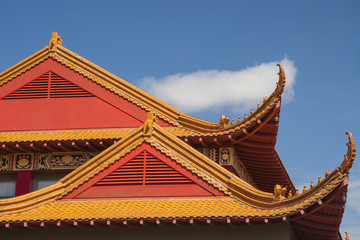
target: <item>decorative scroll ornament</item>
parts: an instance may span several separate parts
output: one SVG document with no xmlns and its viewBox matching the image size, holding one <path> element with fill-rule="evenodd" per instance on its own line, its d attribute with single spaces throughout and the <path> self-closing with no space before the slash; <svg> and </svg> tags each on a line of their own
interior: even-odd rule
<svg viewBox="0 0 360 240">
<path fill-rule="evenodd" d="M 346 131 L 345 134 L 348 135 L 349 140 L 346 144 L 348 147 L 347 153 L 344 155 L 344 159 L 342 163 L 339 168 L 340 168 L 340 171 L 344 173 L 348 172 L 352 166 L 355 159 L 356 153 L 356 149 L 354 140 L 352 135 L 350 132 Z"/>
<path fill-rule="evenodd" d="M 153 123 L 156 122 L 156 117 L 153 113 L 149 112 L 147 112 L 147 118 L 145 122 L 144 121 L 143 130 L 143 136 L 149 138 L 147 137 L 151 137 L 153 130 Z"/>
<path fill-rule="evenodd" d="M 56 51 L 58 46 L 61 46 L 62 42 L 62 38 L 60 35 L 59 37 L 57 32 L 53 32 L 52 35 L 52 37 L 49 43 L 49 52 L 52 53 L 50 52 L 54 52 Z"/>
<path fill-rule="evenodd" d="M 277 82 L 277 86 L 274 92 L 275 95 L 281 95 L 283 93 L 285 86 L 286 81 L 286 77 L 285 72 L 281 64 L 278 63 L 277 65 L 279 68 L 279 74 L 278 72 L 279 77 L 279 81 Z"/>
</svg>

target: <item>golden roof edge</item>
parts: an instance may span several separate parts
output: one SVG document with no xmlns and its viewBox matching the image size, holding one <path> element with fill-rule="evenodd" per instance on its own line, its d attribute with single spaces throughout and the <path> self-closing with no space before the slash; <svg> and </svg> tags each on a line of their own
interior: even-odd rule
<svg viewBox="0 0 360 240">
<path fill-rule="evenodd" d="M 254 202 L 252 203 L 243 199 L 233 198 L 227 198 L 235 200 L 232 203 L 241 204 L 241 209 L 252 208 L 251 212 L 246 215 L 248 217 L 267 217 L 282 216 L 294 213 L 310 206 L 317 202 L 329 194 L 341 184 L 348 176 L 349 168 L 341 169 L 341 167 L 337 168 L 319 184 L 313 188 L 298 196 L 285 200 L 281 202 L 269 203 L 262 202 L 261 204 Z M 40 206 L 46 205 L 46 208 L 51 209 L 51 205 L 56 203 L 63 204 L 71 204 L 80 201 L 74 201 L 54 202 L 60 197 L 67 181 L 71 181 L 71 178 L 66 179 L 66 177 L 61 180 L 64 184 L 59 182 L 42 190 L 35 191 L 33 193 L 10 199 L 5 199 L 0 201 L 4 205 L 11 204 L 7 209 L 1 208 L 0 219 L 13 219 L 12 214 L 20 214 L 23 212 L 31 212 L 30 209 L 40 209 Z M 168 134 L 160 127 L 153 123 L 153 128 L 148 131 L 140 128 L 136 130 L 136 136 L 132 137 L 134 142 L 140 139 L 147 141 L 153 138 L 161 140 L 157 135 Z M 349 133 L 348 151 L 344 166 L 349 167 L 352 160 L 348 161 L 349 157 L 355 158 L 356 147 L 352 137 Z M 91 203 L 122 201 L 126 202 L 129 200 L 90 200 L 84 201 Z M 219 201 L 219 198 L 206 198 L 206 201 Z M 41 194 L 44 200 L 38 202 L 36 196 L 40 196 Z M 194 158 L 204 158 L 199 154 L 201 153 L 195 154 Z M 163 201 L 160 199 L 149 199 L 146 201 Z M 242 216 L 242 210 L 236 214 L 233 216 Z M 192 154 L 194 150 L 187 146 L 189 152 Z M 178 141 L 172 135 L 170 141 Z M 88 165 L 92 165 L 98 162 L 94 160 Z M 109 153 L 104 151 L 103 155 L 107 155 Z M 178 201 L 189 201 L 189 199 L 180 200 Z M 41 191 L 45 191 L 44 195 Z M 99 166 L 101 169 L 103 166 Z"/>
<path fill-rule="evenodd" d="M 356 153 L 356 148 L 354 139 L 352 135 L 349 131 L 346 131 L 345 134 L 348 135 L 348 141 L 345 145 L 348 147 L 347 152 L 344 156 L 344 160 L 342 162 L 339 167 L 338 167 L 326 176 L 320 183 L 299 195 L 284 200 L 280 202 L 275 203 L 275 205 L 283 205 L 292 204 L 293 202 L 297 202 L 302 201 L 307 198 L 311 195 L 313 195 L 322 189 L 331 182 L 341 182 L 348 177 L 351 168 L 355 159 Z"/>
<path fill-rule="evenodd" d="M 281 100 L 281 96 L 284 90 L 286 81 L 286 77 L 285 72 L 281 64 L 279 62 L 277 65 L 279 68 L 279 79 L 277 83 L 274 91 L 269 98 L 265 99 L 262 105 L 254 112 L 249 116 L 241 121 L 221 129 L 219 123 L 208 122 L 185 114 L 179 116 L 178 122 L 185 127 L 193 129 L 200 132 L 192 136 L 204 136 L 203 132 L 210 132 L 206 136 L 217 136 L 221 135 L 230 134 L 241 130 L 246 128 L 258 119 L 264 116 Z"/>
<path fill-rule="evenodd" d="M 232 184 L 235 184 L 243 189 L 248 194 L 256 199 L 260 199 L 264 201 L 272 201 L 272 194 L 267 193 L 257 189 L 227 170 L 184 142 L 176 137 L 170 134 L 164 129 L 160 126 L 156 124 L 154 128 L 154 134 L 156 134 L 158 138 L 164 139 L 163 144 L 165 144 L 164 149 L 169 149 L 170 154 L 173 152 L 177 152 L 181 155 L 185 156 L 189 159 L 193 161 L 190 163 L 198 169 L 206 170 L 207 174 L 221 182 L 222 185 L 228 187 Z M 251 197 L 244 197 L 251 201 Z M 240 195 L 236 197 L 239 200 Z M 230 189 L 228 191 L 232 192 Z"/>
<path fill-rule="evenodd" d="M 45 47 L 26 58 L 14 65 L 0 73 L 0 86 L 1 86 L 22 74 L 49 57 L 48 51 L 48 47 Z"/>
<path fill-rule="evenodd" d="M 0 199 L 0 216 L 6 214 L 10 214 L 16 212 L 20 212 L 35 208 L 48 203 L 53 202 L 66 190 L 63 184 L 59 182 L 42 189 L 23 195 L 11 198 L 4 199 Z"/>
</svg>

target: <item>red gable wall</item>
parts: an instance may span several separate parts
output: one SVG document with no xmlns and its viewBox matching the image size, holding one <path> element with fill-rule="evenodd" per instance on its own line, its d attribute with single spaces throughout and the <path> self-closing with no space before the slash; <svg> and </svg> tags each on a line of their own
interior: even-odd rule
<svg viewBox="0 0 360 240">
<path fill-rule="evenodd" d="M 6 84 L 0 87 L 0 107 L 2 114 L 0 121 L 0 131 L 10 131 L 19 130 L 23 131 L 32 130 L 79 129 L 104 128 L 118 128 L 137 127 L 141 126 L 146 119 L 146 111 L 125 99 L 102 87 L 96 83 L 68 68 L 54 60 L 49 58 L 32 69 L 17 77 Z M 173 125 L 161 119 L 158 119 L 158 124 L 163 127 L 168 127 Z"/>
<path fill-rule="evenodd" d="M 117 161 L 73 191 L 63 198 L 64 200 L 69 199 L 96 199 L 119 198 L 135 198 L 158 197 L 205 197 L 224 196 L 224 194 L 202 179 L 153 147 L 145 142 L 130 153 Z"/>
</svg>

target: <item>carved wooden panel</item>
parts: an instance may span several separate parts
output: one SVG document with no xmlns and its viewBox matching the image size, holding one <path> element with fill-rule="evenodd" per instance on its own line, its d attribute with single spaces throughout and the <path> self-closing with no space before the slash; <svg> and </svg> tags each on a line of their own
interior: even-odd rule
<svg viewBox="0 0 360 240">
<path fill-rule="evenodd" d="M 16 153 L 14 154 L 13 169 L 17 171 L 31 170 L 33 169 L 34 153 Z"/>
<path fill-rule="evenodd" d="M 91 152 L 61 152 L 29 153 L 0 154 L 0 171 L 17 171 L 36 170 L 59 169 L 74 169 L 80 166 L 85 163 L 90 159 L 96 156 L 99 152 L 95 151 Z"/>
</svg>

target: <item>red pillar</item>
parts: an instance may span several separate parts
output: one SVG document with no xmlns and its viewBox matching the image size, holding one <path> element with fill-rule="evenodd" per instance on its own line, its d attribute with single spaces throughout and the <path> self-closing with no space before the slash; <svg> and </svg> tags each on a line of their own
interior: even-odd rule
<svg viewBox="0 0 360 240">
<path fill-rule="evenodd" d="M 30 171 L 18 171 L 17 174 L 17 179 L 16 183 L 15 196 L 18 196 L 26 194 L 32 191 L 32 172 Z"/>
</svg>

